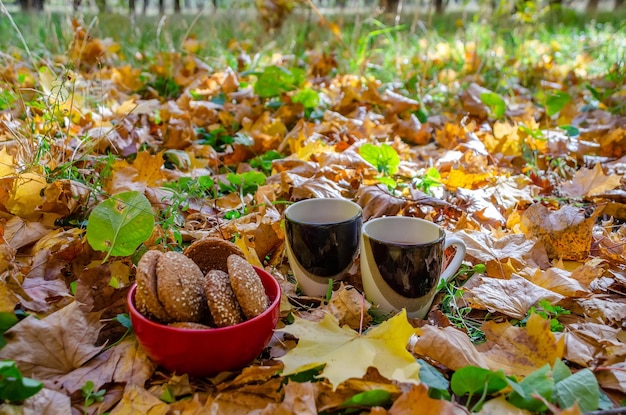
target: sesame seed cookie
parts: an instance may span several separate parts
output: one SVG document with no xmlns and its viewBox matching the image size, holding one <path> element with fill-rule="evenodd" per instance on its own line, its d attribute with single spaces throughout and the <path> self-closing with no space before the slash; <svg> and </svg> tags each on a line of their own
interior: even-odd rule
<svg viewBox="0 0 626 415">
<path fill-rule="evenodd" d="M 205 287 L 205 291 L 209 309 L 215 325 L 218 327 L 224 327 L 234 325 L 243 321 L 241 309 L 232 289 L 229 275 L 221 270 L 211 270 L 206 276 Z"/>
<path fill-rule="evenodd" d="M 228 272 L 233 291 L 246 318 L 250 319 L 260 314 L 268 308 L 269 302 L 263 285 L 260 278 L 254 269 L 252 265 L 243 258 L 237 255 L 230 255 L 227 259 Z"/>
<path fill-rule="evenodd" d="M 227 259 L 230 255 L 234 254 L 244 258 L 244 253 L 233 243 L 227 240 L 215 237 L 207 237 L 195 241 L 185 249 L 184 254 L 193 260 L 199 267 L 204 275 L 213 270 L 220 270 L 228 273 Z"/>
<path fill-rule="evenodd" d="M 164 254 L 160 251 L 156 250 L 150 250 L 144 254 L 138 263 L 136 276 L 137 288 L 135 296 L 136 306 L 140 313 L 147 317 L 151 316 L 163 322 L 167 323 L 173 321 L 172 317 L 169 315 L 159 300 L 157 287 L 156 268 L 159 258 Z"/>
<path fill-rule="evenodd" d="M 181 253 L 171 251 L 163 254 L 158 260 L 156 268 L 158 297 L 166 311 L 175 321 L 200 322 L 206 319 L 208 309 L 204 289 L 204 275 L 195 262 Z"/>
</svg>

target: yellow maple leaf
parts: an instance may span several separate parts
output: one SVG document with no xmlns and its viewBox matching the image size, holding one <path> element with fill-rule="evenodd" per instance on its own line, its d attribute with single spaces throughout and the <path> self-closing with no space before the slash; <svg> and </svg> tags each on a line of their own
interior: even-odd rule
<svg viewBox="0 0 626 415">
<path fill-rule="evenodd" d="M 11 175 L 15 173 L 14 162 L 13 156 L 9 154 L 6 150 L 6 146 L 0 150 L 0 177 L 5 177 Z"/>
<path fill-rule="evenodd" d="M 419 383 L 419 372 L 420 366 L 406 348 L 409 339 L 414 332 L 413 327 L 407 322 L 405 310 L 395 316 L 368 331 L 362 335 L 346 326 L 339 327 L 337 319 L 328 313 L 321 322 L 315 322 L 296 317 L 295 323 L 277 331 L 291 334 L 299 339 L 298 346 L 279 358 L 284 364 L 283 375 L 293 374 L 325 364 L 321 377 L 327 378 L 334 388 L 349 378 L 361 378 L 367 371 L 368 367 L 375 367 L 385 377 L 402 382 Z"/>
<path fill-rule="evenodd" d="M 453 169 L 441 180 L 449 190 L 453 191 L 458 188 L 475 189 L 487 183 L 487 180 L 493 176 L 491 173 L 469 173 L 459 170 Z"/>
<path fill-rule="evenodd" d="M 13 214 L 21 217 L 25 219 L 36 220 L 41 216 L 41 212 L 36 210 L 43 202 L 42 191 L 48 186 L 45 177 L 40 174 L 28 172 L 19 175 L 13 182 L 13 187 L 5 204 L 6 208 Z"/>
<path fill-rule="evenodd" d="M 163 162 L 163 152 L 152 155 L 147 151 L 142 151 L 137 153 L 137 156 L 132 165 L 137 169 L 138 173 L 134 181 L 144 182 L 149 186 L 159 186 L 164 177 L 162 170 Z"/>
<path fill-rule="evenodd" d="M 506 156 L 513 156 L 520 155 L 522 150 L 521 141 L 518 132 L 518 127 L 507 122 L 496 122 L 493 127 L 493 135 L 485 134 L 482 139 L 483 142 L 488 151 L 492 154 L 501 153 Z"/>
</svg>

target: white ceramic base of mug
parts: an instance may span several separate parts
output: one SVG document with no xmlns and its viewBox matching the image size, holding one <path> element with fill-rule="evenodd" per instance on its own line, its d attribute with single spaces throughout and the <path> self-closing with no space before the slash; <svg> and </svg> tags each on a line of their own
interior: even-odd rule
<svg viewBox="0 0 626 415">
<path fill-rule="evenodd" d="M 395 314 L 401 311 L 402 309 L 395 306 L 388 301 L 380 292 L 371 277 L 367 278 L 363 278 L 363 287 L 365 292 L 372 293 L 367 298 L 373 305 L 370 312 L 378 316 L 386 316 L 390 314 Z M 416 310 L 407 310 L 405 307 L 407 318 L 416 318 L 423 319 L 427 314 L 432 304 L 432 299 L 431 302 Z"/>
<path fill-rule="evenodd" d="M 300 267 L 290 247 L 289 242 L 286 245 L 289 263 L 302 293 L 307 296 L 320 297 L 325 297 L 328 289 L 328 280 L 331 278 L 324 278 L 313 276 L 304 269 Z"/>
</svg>

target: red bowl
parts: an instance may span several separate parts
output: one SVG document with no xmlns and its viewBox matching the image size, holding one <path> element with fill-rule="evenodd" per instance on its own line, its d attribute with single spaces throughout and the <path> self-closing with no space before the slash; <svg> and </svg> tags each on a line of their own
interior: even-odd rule
<svg viewBox="0 0 626 415">
<path fill-rule="evenodd" d="M 220 328 L 213 328 L 205 330 L 187 329 L 167 326 L 150 320 L 139 313 L 134 304 L 136 284 L 130 288 L 127 299 L 131 322 L 138 341 L 146 353 L 154 362 L 171 371 L 178 373 L 186 373 L 193 376 L 210 376 L 221 372 L 239 369 L 249 364 L 260 354 L 270 341 L 279 317 L 281 291 L 277 280 L 262 268 L 254 267 L 260 277 L 270 301 L 270 306 L 262 314 L 236 325 Z"/>
</svg>

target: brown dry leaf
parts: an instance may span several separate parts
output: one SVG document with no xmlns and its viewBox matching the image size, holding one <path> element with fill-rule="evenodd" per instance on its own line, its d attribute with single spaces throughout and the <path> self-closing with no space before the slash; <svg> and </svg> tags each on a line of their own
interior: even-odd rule
<svg viewBox="0 0 626 415">
<path fill-rule="evenodd" d="M 610 324 L 621 325 L 626 319 L 626 303 L 620 301 L 616 301 L 612 299 L 606 299 L 596 295 L 595 297 L 583 299 L 574 299 L 575 304 L 572 304 L 568 309 L 577 314 L 586 316 L 589 318 L 605 324 Z M 620 300 L 624 297 L 623 296 L 619 296 Z"/>
<path fill-rule="evenodd" d="M 20 301 L 13 291 L 10 285 L 7 284 L 4 280 L 4 278 L 9 278 L 8 272 L 0 276 L 0 313 L 14 313 L 15 307 Z"/>
<path fill-rule="evenodd" d="M 605 260 L 598 258 L 593 258 L 580 266 L 573 270 L 570 277 L 580 282 L 583 286 L 588 287 L 591 283 L 599 278 L 604 274 L 607 263 Z"/>
<path fill-rule="evenodd" d="M 577 317 L 573 316 L 562 320 L 567 329 L 564 334 L 565 340 L 565 350 L 564 357 L 568 360 L 577 364 L 583 367 L 587 367 L 610 364 L 622 360 L 626 357 L 626 344 L 619 340 L 620 329 L 601 324 L 585 321 L 583 317 L 578 317 L 579 321 L 568 322 L 573 320 Z"/>
<path fill-rule="evenodd" d="M 388 192 L 382 185 L 373 185 L 371 186 L 361 186 L 357 193 L 357 203 L 363 208 L 363 221 L 382 216 L 396 216 L 406 205 L 406 200 L 395 197 Z"/>
<path fill-rule="evenodd" d="M 558 268 L 550 268 L 544 271 L 537 269 L 529 279 L 533 283 L 541 287 L 567 297 L 586 297 L 593 293 L 585 287 L 577 280 L 571 277 L 571 272 Z"/>
<path fill-rule="evenodd" d="M 474 308 L 485 309 L 491 312 L 499 312 L 515 319 L 523 319 L 526 315 L 531 306 L 536 305 L 540 300 L 544 299 L 554 304 L 565 297 L 557 293 L 546 289 L 534 284 L 530 281 L 517 275 L 513 274 L 510 279 L 488 278 L 480 275 L 472 277 L 464 286 L 466 293 L 464 297 Z"/>
<path fill-rule="evenodd" d="M 440 399 L 433 399 L 428 396 L 428 387 L 423 384 L 413 386 L 410 390 L 399 397 L 388 411 L 388 415 L 452 415 L 469 414 L 467 409 L 455 403 Z"/>
<path fill-rule="evenodd" d="M 151 361 L 137 342 L 134 337 L 130 337 L 101 353 L 84 365 L 61 377 L 54 379 L 56 385 L 62 385 L 64 389 L 72 393 L 80 389 L 89 380 L 94 383 L 94 390 L 98 390 L 107 383 L 115 383 L 133 384 L 142 387 L 154 372 L 155 364 Z"/>
<path fill-rule="evenodd" d="M 515 270 L 519 270 L 526 266 L 533 263 L 532 258 L 532 250 L 536 243 L 524 235 L 518 234 L 506 234 L 498 239 L 489 233 L 477 231 L 462 231 L 454 234 L 465 242 L 467 249 L 467 257 L 472 258 L 474 263 L 482 263 L 486 265 L 487 269 L 486 274 L 493 277 L 502 278 L 508 278 Z"/>
<path fill-rule="evenodd" d="M 418 341 L 414 345 L 413 352 L 419 355 L 428 357 L 444 365 L 451 370 L 457 370 L 466 366 L 474 366 L 486 368 L 487 362 L 484 356 L 478 352 L 472 343 L 467 334 L 451 326 L 441 328 L 429 325 L 427 325 L 415 330 L 419 337 Z"/>
<path fill-rule="evenodd" d="M 23 320 L 5 333 L 7 340 L 6 346 L 0 350 L 0 358 L 14 360 L 25 376 L 36 376 L 39 380 L 66 374 L 80 367 L 90 359 L 100 352 L 102 348 L 94 346 L 101 328 L 99 313 L 84 313 L 80 311 L 78 303 L 73 302 L 60 310 L 40 320 L 32 315 Z"/>
<path fill-rule="evenodd" d="M 134 384 L 130 384 L 125 387 L 122 399 L 110 413 L 110 415 L 125 415 L 134 414 L 157 415 L 166 415 L 169 410 L 169 405 L 154 396 L 142 387 Z"/>
<path fill-rule="evenodd" d="M 23 405 L 16 409 L 16 414 L 33 415 L 37 414 L 54 415 L 66 415 L 71 413 L 71 401 L 68 395 L 44 387 L 40 392 L 24 401 Z M 5 412 L 5 405 L 0 405 L 0 413 L 10 415 L 8 414 L 14 413 L 9 411 Z"/>
<path fill-rule="evenodd" d="M 620 362 L 613 365 L 603 367 L 601 371 L 597 371 L 596 376 L 601 387 L 626 393 L 626 362 Z"/>
<path fill-rule="evenodd" d="M 170 404 L 171 411 L 178 414 L 193 415 L 207 415 L 212 413 L 207 410 L 206 406 L 202 403 L 198 394 L 194 394 L 192 399 L 185 399 L 176 401 Z"/>
<path fill-rule="evenodd" d="M 521 409 L 516 407 L 507 401 L 505 396 L 499 396 L 499 397 L 486 401 L 479 412 L 476 413 L 476 415 L 500 415 L 504 414 L 511 415 L 532 415 L 533 413 L 527 410 Z"/>
<path fill-rule="evenodd" d="M 623 177 L 617 174 L 605 175 L 601 166 L 598 162 L 593 169 L 588 169 L 584 167 L 578 170 L 571 181 L 563 184 L 559 187 L 561 191 L 565 196 L 574 197 L 585 197 L 589 196 L 600 195 L 608 191 L 613 190 L 619 187 Z"/>
<path fill-rule="evenodd" d="M 49 313 L 55 310 L 62 308 L 68 304 L 73 300 L 69 288 L 65 282 L 60 279 L 48 280 L 43 277 L 26 277 L 21 285 L 22 292 L 16 290 L 16 293 L 20 299 L 22 306 L 31 311 L 42 313 Z"/>
<path fill-rule="evenodd" d="M 342 283 L 339 289 L 333 291 L 331 299 L 324 308 L 326 310 L 336 317 L 340 326 L 346 325 L 355 330 L 359 330 L 368 325 L 371 320 L 371 316 L 367 313 L 372 304 L 365 300 L 365 297 L 355 289 L 346 286 Z"/>
<path fill-rule="evenodd" d="M 318 411 L 316 405 L 316 388 L 314 384 L 310 382 L 298 382 L 290 381 L 283 387 L 284 395 L 284 400 L 279 404 L 270 403 L 259 415 L 290 415 L 294 414 L 311 415 L 317 415 Z"/>
<path fill-rule="evenodd" d="M 17 250 L 39 240 L 51 231 L 51 229 L 47 228 L 40 222 L 28 222 L 17 216 L 15 216 L 8 221 L 4 226 L 4 239 L 12 248 Z"/>
<path fill-rule="evenodd" d="M 522 216 L 521 223 L 521 230 L 529 237 L 536 238 L 543 242 L 549 258 L 577 260 L 582 260 L 588 257 L 592 240 L 592 231 L 596 219 L 603 209 L 597 208 L 592 215 L 586 218 L 583 210 L 571 205 L 566 205 L 555 212 L 538 203 L 529 207 Z"/>
<path fill-rule="evenodd" d="M 499 228 L 503 226 L 506 222 L 504 217 L 492 200 L 492 192 L 487 189 L 480 189 L 474 190 L 462 188 L 457 188 L 456 193 L 458 200 L 457 204 L 459 208 L 472 215 L 486 227 Z"/>
<path fill-rule="evenodd" d="M 79 208 L 85 205 L 89 196 L 90 189 L 84 184 L 69 180 L 58 180 L 48 185 L 44 191 L 44 200 L 39 210 L 43 212 L 54 213 L 64 217 L 68 216 Z"/>
<path fill-rule="evenodd" d="M 207 404 L 211 414 L 247 415 L 256 410 L 261 410 L 270 404 L 280 402 L 282 398 L 280 391 L 283 379 L 276 377 L 262 383 L 256 384 L 247 384 L 232 390 L 227 390 L 219 393 L 214 397 Z"/>
<path fill-rule="evenodd" d="M 467 335 L 452 327 L 438 328 L 431 326 L 425 326 L 417 330 L 419 337 L 414 347 L 414 353 L 434 359 L 454 371 L 468 365 L 472 365 L 494 370 L 502 369 L 506 374 L 521 376 L 526 376 L 547 363 L 552 364 L 555 359 L 563 357 L 564 343 L 563 339 L 557 340 L 555 336 L 550 330 L 549 321 L 536 314 L 532 314 L 528 320 L 526 327 L 514 327 L 508 322 L 498 323 L 491 321 L 485 322 L 482 327 L 488 341 L 475 347 L 470 341 Z"/>
<path fill-rule="evenodd" d="M 485 322 L 482 327 L 486 337 L 486 342 L 477 346 L 478 351 L 484 353 L 489 365 L 489 369 L 494 370 L 502 369 L 505 373 L 520 376 L 526 376 L 538 369 L 546 364 L 553 364 L 555 360 L 563 357 L 564 349 L 564 338 L 558 339 L 550 329 L 550 321 L 534 313 L 528 318 L 526 327 L 515 327 L 508 322 L 498 323 L 491 321 Z"/>
</svg>

